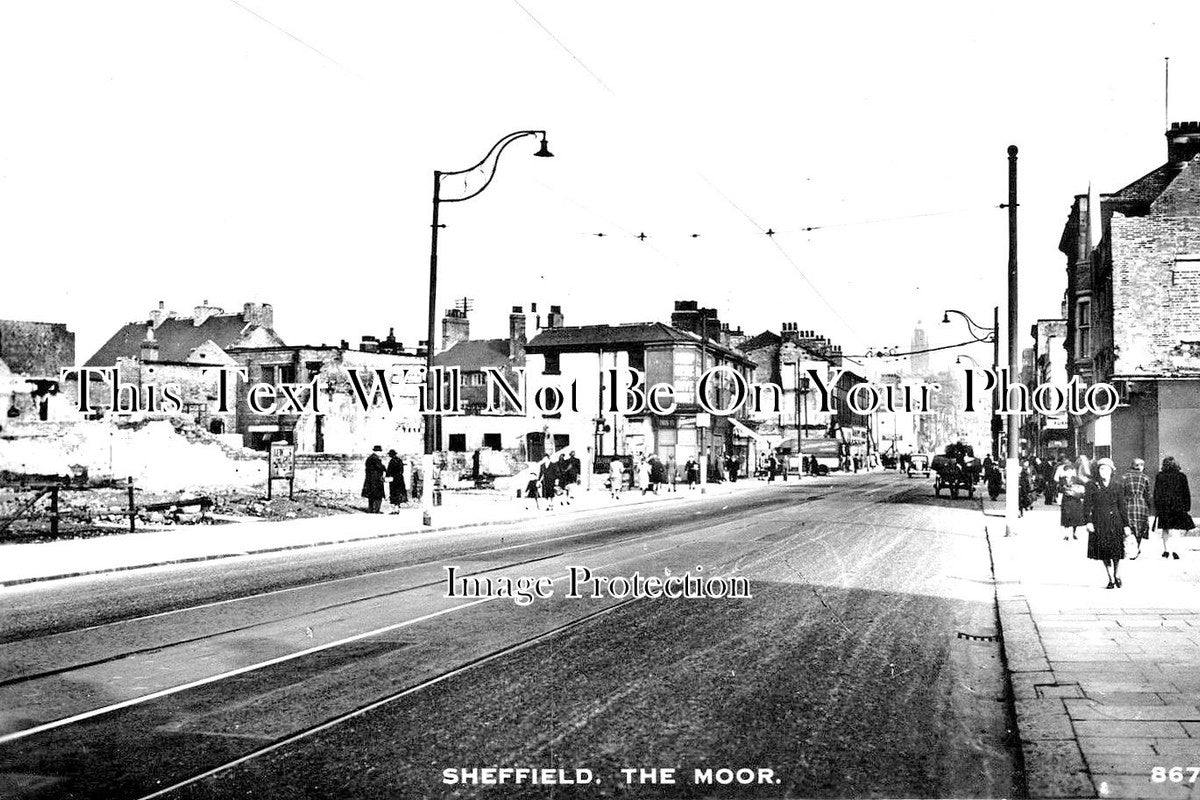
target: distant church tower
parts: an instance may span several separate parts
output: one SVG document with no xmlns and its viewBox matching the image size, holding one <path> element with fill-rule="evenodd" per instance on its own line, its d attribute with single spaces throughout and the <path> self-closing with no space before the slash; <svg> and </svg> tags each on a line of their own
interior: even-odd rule
<svg viewBox="0 0 1200 800">
<path fill-rule="evenodd" d="M 921 326 L 921 321 L 919 321 L 913 331 L 910 350 L 914 353 L 911 357 L 911 368 L 914 375 L 922 376 L 929 374 L 929 352 L 916 352 L 928 350 L 928 341 L 925 330 Z"/>
</svg>

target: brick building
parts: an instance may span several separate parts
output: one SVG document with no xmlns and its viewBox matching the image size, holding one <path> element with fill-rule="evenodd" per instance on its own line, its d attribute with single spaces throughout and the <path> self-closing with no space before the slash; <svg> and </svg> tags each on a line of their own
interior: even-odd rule
<svg viewBox="0 0 1200 800">
<path fill-rule="evenodd" d="M 1047 384 L 1065 388 L 1067 381 L 1066 355 L 1067 319 L 1038 319 L 1029 329 L 1035 345 L 1030 349 L 1031 361 L 1029 373 L 1023 376 L 1023 381 L 1032 391 L 1036 386 Z M 1054 415 L 1033 414 L 1022 419 L 1023 437 L 1028 445 L 1027 453 L 1054 460 L 1069 453 L 1068 420 L 1065 413 Z"/>
<path fill-rule="evenodd" d="M 1071 420 L 1072 443 L 1079 451 L 1097 456 L 1110 455 L 1122 466 L 1135 456 L 1145 457 L 1150 471 L 1168 454 L 1176 457 L 1186 471 L 1200 466 L 1200 336 L 1200 122 L 1173 123 L 1167 133 L 1167 162 L 1117 192 L 1096 197 L 1076 196 L 1059 247 L 1067 257 L 1068 284 L 1066 293 L 1068 373 L 1088 383 L 1109 382 L 1117 386 L 1124 402 L 1110 418 L 1076 418 Z"/>
</svg>

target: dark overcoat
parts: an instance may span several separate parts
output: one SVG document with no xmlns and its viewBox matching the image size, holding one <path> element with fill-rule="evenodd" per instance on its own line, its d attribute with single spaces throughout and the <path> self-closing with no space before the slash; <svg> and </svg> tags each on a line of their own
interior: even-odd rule
<svg viewBox="0 0 1200 800">
<path fill-rule="evenodd" d="M 390 503 L 398 505 L 407 501 L 407 489 L 404 474 L 403 461 L 398 457 L 393 456 L 388 462 L 386 473 L 391 480 L 389 491 L 389 499 Z"/>
<path fill-rule="evenodd" d="M 1112 481 L 1106 486 L 1097 480 L 1088 483 L 1084 497 L 1084 506 L 1088 521 L 1093 527 L 1088 536 L 1087 557 L 1091 559 L 1104 560 L 1118 560 L 1125 557 L 1124 544 L 1125 528 L 1129 526 L 1128 512 L 1123 490 L 1118 482 Z"/>
<path fill-rule="evenodd" d="M 1189 514 L 1191 503 L 1190 492 L 1186 475 L 1181 472 L 1160 472 L 1156 478 L 1154 488 L 1154 507 L 1156 515 L 1156 530 L 1190 530 L 1196 526 Z"/>
<path fill-rule="evenodd" d="M 385 468 L 379 455 L 373 452 L 366 460 L 365 469 L 365 478 L 361 494 L 365 499 L 382 499 L 385 495 L 384 479 Z"/>
</svg>

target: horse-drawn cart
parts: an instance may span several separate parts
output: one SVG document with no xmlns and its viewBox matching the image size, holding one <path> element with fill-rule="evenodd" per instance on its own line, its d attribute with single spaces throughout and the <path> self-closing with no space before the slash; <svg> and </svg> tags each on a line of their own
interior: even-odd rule
<svg viewBox="0 0 1200 800">
<path fill-rule="evenodd" d="M 960 443 L 947 446 L 944 454 L 933 456 L 932 468 L 935 475 L 934 496 L 940 496 L 941 490 L 946 489 L 951 498 L 957 498 L 960 491 L 966 491 L 968 497 L 973 497 L 975 486 L 979 480 L 981 472 L 981 462 L 974 456 L 973 449 L 968 445 Z"/>
</svg>

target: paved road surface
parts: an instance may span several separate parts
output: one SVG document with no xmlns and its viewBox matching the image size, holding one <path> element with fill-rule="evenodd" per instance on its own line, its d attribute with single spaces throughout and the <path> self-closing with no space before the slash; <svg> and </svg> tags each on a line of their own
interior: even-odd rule
<svg viewBox="0 0 1200 800">
<path fill-rule="evenodd" d="M 139 798 L 170 787 L 174 797 L 322 797 L 551 796 L 550 787 L 443 786 L 443 769 L 496 766 L 590 769 L 600 784 L 554 787 L 552 796 L 1013 796 L 1022 790 L 1010 740 L 999 647 L 985 638 L 995 630 L 989 556 L 977 505 L 932 497 L 928 487 L 889 474 L 772 485 L 741 495 L 491 529 L 419 536 L 7 589 L 0 650 L 0 796 Z M 599 575 L 737 575 L 747 578 L 753 600 L 567 599 L 565 577 L 573 564 Z M 556 595 L 522 606 L 508 600 L 445 598 L 444 568 L 448 563 L 478 577 L 549 576 Z M 766 784 L 693 786 L 694 769 L 772 770 Z M 621 768 L 678 768 L 678 784 L 625 784 Z"/>
</svg>

